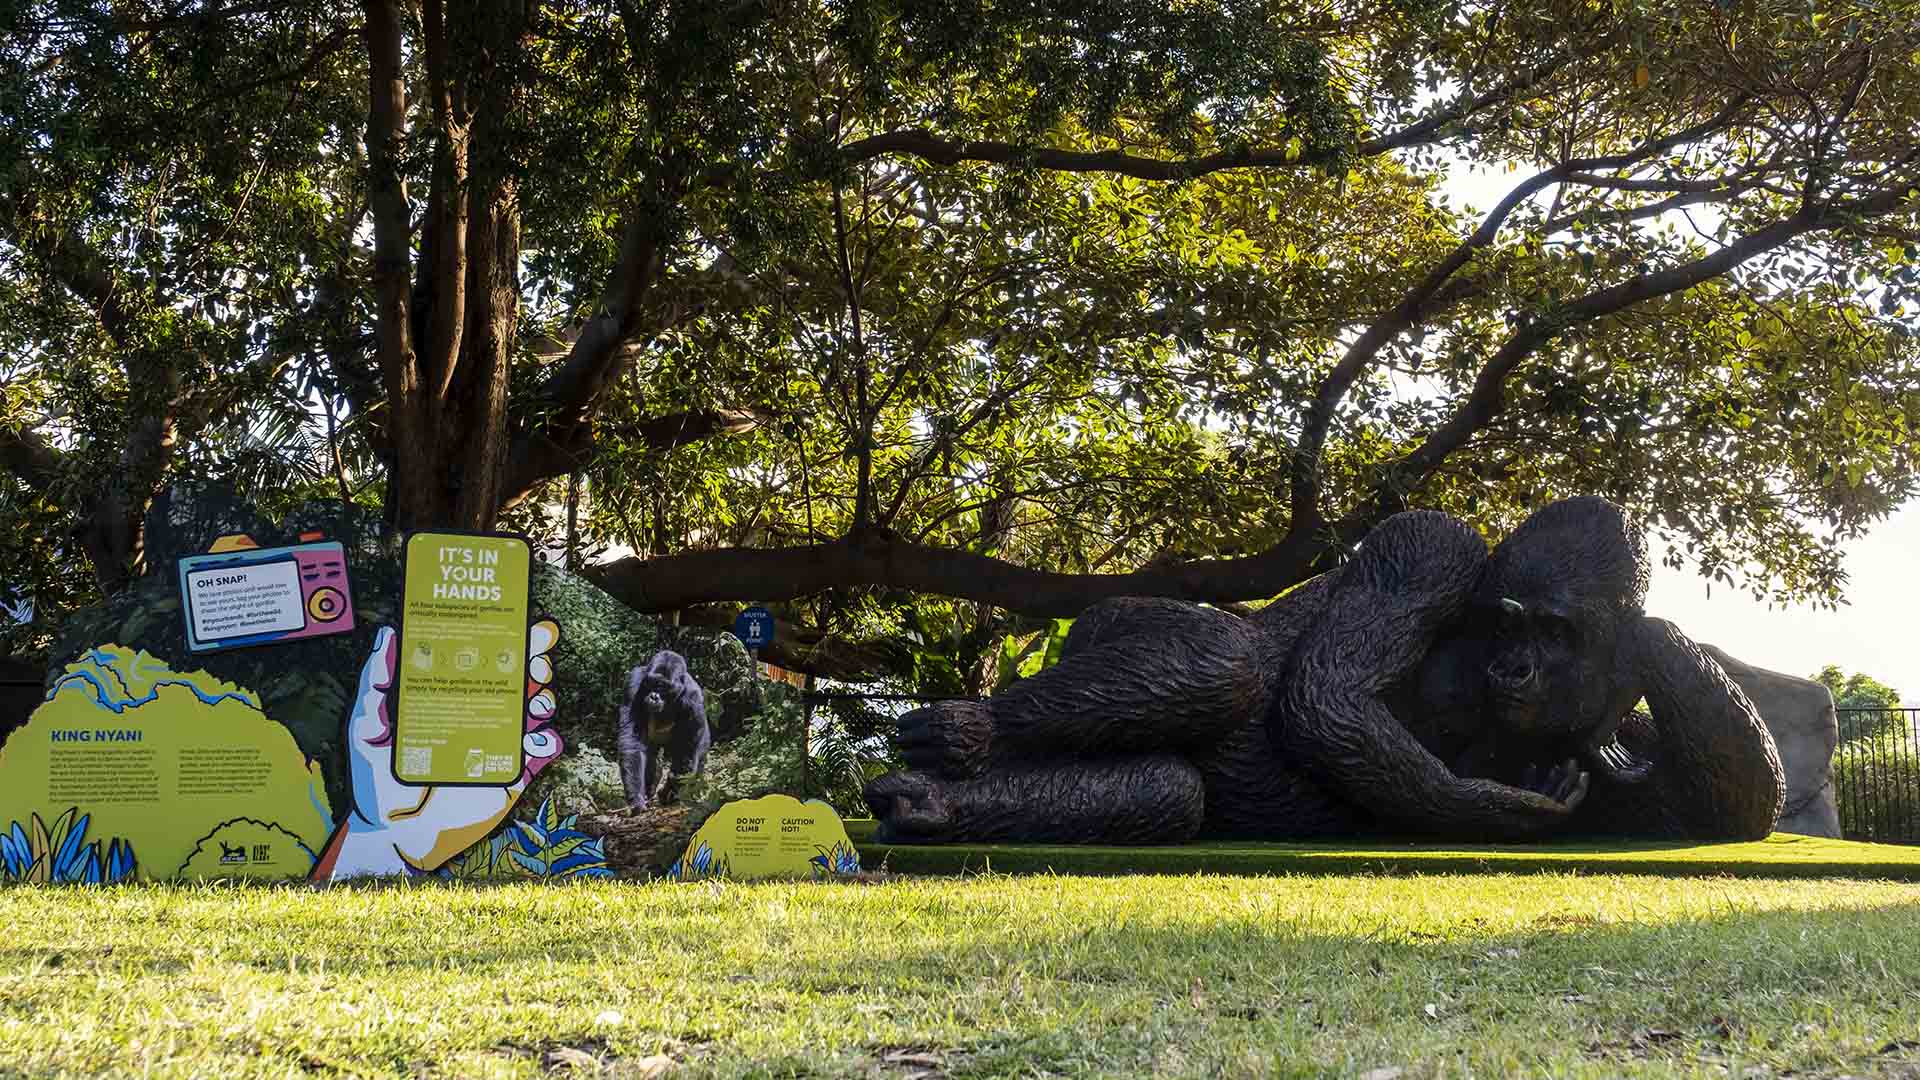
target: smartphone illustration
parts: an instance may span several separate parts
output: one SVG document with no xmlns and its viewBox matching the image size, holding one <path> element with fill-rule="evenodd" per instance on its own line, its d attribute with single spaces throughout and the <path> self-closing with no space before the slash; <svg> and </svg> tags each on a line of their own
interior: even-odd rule
<svg viewBox="0 0 1920 1080">
<path fill-rule="evenodd" d="M 396 686 L 392 696 L 395 778 L 409 784 L 498 786 L 514 782 L 523 771 L 531 558 L 529 543 L 519 535 L 416 531 L 406 541 Z"/>
</svg>

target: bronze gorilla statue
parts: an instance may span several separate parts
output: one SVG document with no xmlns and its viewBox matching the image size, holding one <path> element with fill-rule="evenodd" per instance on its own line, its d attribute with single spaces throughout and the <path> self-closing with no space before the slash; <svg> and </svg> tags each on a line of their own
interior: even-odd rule
<svg viewBox="0 0 1920 1080">
<path fill-rule="evenodd" d="M 1427 511 L 1402 512 L 1379 525 L 1346 564 L 1289 592 L 1248 619 L 1177 600 L 1123 598 L 1098 603 L 1075 620 L 1059 663 L 983 702 L 945 702 L 901 717 L 898 740 L 908 769 L 871 781 L 865 796 L 887 841 L 1169 843 L 1201 838 L 1283 839 L 1394 833 L 1506 841 L 1569 833 L 1721 840 L 1761 838 L 1770 831 L 1783 801 L 1784 779 L 1772 737 L 1741 690 L 1687 636 L 1641 611 L 1650 572 L 1643 537 L 1618 507 L 1600 498 L 1572 498 L 1543 507 L 1489 555 L 1480 536 L 1453 516 Z M 1644 696 L 1652 719 L 1632 711 Z"/>
</svg>

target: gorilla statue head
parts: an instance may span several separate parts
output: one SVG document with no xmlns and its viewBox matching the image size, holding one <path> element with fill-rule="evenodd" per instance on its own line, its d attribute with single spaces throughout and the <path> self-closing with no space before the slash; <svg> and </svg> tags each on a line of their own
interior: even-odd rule
<svg viewBox="0 0 1920 1080">
<path fill-rule="evenodd" d="M 1628 675 L 1631 627 L 1640 620 L 1650 574 L 1643 534 L 1617 505 L 1597 497 L 1578 497 L 1555 502 L 1538 511 L 1493 550 L 1474 595 L 1474 617 L 1484 629 L 1487 698 L 1494 727 L 1514 738 L 1565 744 L 1568 751 L 1591 755 L 1611 741 L 1621 719 L 1635 702 L 1621 699 L 1635 683 Z"/>
</svg>

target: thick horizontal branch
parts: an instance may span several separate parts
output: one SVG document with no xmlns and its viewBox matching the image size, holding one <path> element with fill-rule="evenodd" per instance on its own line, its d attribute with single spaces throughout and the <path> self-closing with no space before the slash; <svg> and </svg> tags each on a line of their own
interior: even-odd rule
<svg viewBox="0 0 1920 1080">
<path fill-rule="evenodd" d="M 900 672 L 906 657 L 905 650 L 896 642 L 884 640 L 854 640 L 823 632 L 815 628 L 792 623 L 776 617 L 773 640 L 759 650 L 760 659 L 790 670 L 843 682 L 870 682 Z M 737 606 L 717 606 L 683 610 L 681 618 L 683 624 L 723 630 L 733 627 L 738 611 Z"/>
<path fill-rule="evenodd" d="M 806 547 L 705 550 L 647 559 L 632 556 L 610 564 L 597 575 L 608 592 L 640 611 L 663 611 L 728 600 L 774 601 L 792 599 L 842 587 L 879 586 L 982 602 L 1034 617 L 1072 617 L 1099 600 L 1117 596 L 1158 596 L 1205 602 L 1265 599 L 1306 578 L 1325 547 L 1320 536 L 1293 537 L 1260 554 L 1231 559 L 1195 561 L 1119 574 L 1067 574 L 1032 569 L 978 554 L 921 545 L 871 530 L 861 537 Z"/>
<path fill-rule="evenodd" d="M 974 162 L 993 164 L 1019 164 L 1052 171 L 1112 173 L 1154 182 L 1190 179 L 1224 170 L 1246 168 L 1306 168 L 1329 164 L 1344 156 L 1341 147 L 1290 153 L 1283 148 L 1250 148 L 1181 159 L 1150 158 L 1119 151 L 1080 151 L 1020 145 L 996 140 L 950 140 L 925 129 L 902 129 L 855 140 L 840 149 L 843 159 L 853 164 L 888 155 L 913 156 L 944 165 Z M 1563 56 L 1553 59 L 1490 91 L 1450 104 L 1408 127 L 1361 142 L 1352 152 L 1363 159 L 1445 139 L 1451 126 L 1490 106 L 1512 98 L 1546 80 L 1571 59 Z"/>
<path fill-rule="evenodd" d="M 1049 171 L 1110 173 L 1150 181 L 1174 181 L 1190 179 L 1224 170 L 1244 168 L 1300 168 L 1331 163 L 1338 158 L 1338 150 L 1326 149 L 1305 153 L 1272 148 L 1233 150 L 1186 159 L 1164 159 L 1144 157 L 1117 150 L 1082 151 L 1030 146 L 991 140 L 951 140 L 924 129 L 903 129 L 871 136 L 846 144 L 840 153 L 852 164 L 887 155 L 909 155 L 947 166 L 968 162 L 1021 165 Z"/>
</svg>

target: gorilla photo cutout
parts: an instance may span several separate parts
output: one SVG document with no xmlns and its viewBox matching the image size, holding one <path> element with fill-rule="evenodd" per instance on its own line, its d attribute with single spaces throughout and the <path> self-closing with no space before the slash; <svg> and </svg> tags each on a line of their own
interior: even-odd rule
<svg viewBox="0 0 1920 1080">
<path fill-rule="evenodd" d="M 700 774 L 712 741 L 702 689 L 689 672 L 684 656 L 664 649 L 630 671 L 622 705 L 618 715 L 616 737 L 623 787 L 630 807 L 641 810 L 662 800 L 669 778 Z"/>
<path fill-rule="evenodd" d="M 1388 832 L 1484 841 L 1574 833 L 1731 840 L 1759 838 L 1771 830 L 1784 796 L 1781 766 L 1770 734 L 1742 692 L 1688 637 L 1642 611 L 1649 570 L 1643 535 L 1618 507 L 1600 498 L 1572 498 L 1543 507 L 1489 555 L 1478 533 L 1451 516 L 1426 510 L 1397 514 L 1368 534 L 1352 561 L 1285 594 L 1249 619 L 1171 599 L 1118 598 L 1093 605 L 1074 622 L 1059 663 L 983 702 L 946 702 L 902 716 L 898 734 L 907 769 L 871 781 L 866 797 L 886 840 L 1171 843 L 1203 838 L 1283 839 Z M 1644 697 L 1652 721 L 1632 711 Z"/>
</svg>

